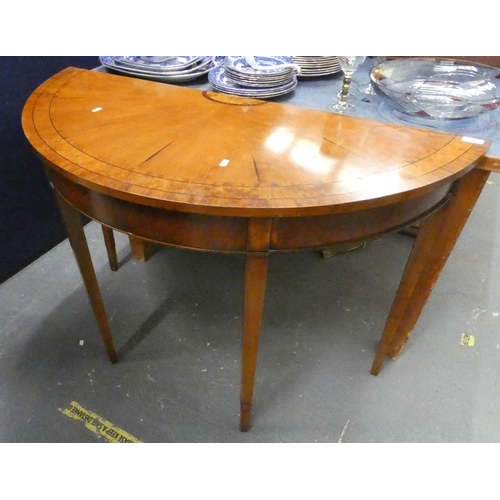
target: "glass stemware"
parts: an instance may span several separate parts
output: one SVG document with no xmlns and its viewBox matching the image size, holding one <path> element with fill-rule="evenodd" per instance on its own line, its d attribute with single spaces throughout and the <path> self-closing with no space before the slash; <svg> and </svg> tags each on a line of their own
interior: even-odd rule
<svg viewBox="0 0 500 500">
<path fill-rule="evenodd" d="M 351 85 L 352 76 L 357 68 L 364 62 L 366 56 L 338 56 L 340 67 L 344 74 L 343 84 L 339 95 L 339 99 L 331 105 L 330 110 L 339 113 L 345 113 L 354 110 L 354 105 L 348 102 L 350 83 Z"/>
<path fill-rule="evenodd" d="M 368 95 L 376 95 L 376 92 L 370 80 L 368 83 L 358 86 L 357 90 L 362 93 Z M 371 60 L 371 64 L 370 68 L 368 72 L 368 78 L 370 79 L 370 75 L 371 69 L 373 69 L 383 58 L 379 56 L 369 56 Z"/>
</svg>

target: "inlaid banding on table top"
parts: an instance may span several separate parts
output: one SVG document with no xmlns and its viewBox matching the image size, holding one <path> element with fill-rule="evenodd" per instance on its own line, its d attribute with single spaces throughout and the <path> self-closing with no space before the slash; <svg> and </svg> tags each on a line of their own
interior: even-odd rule
<svg viewBox="0 0 500 500">
<path fill-rule="evenodd" d="M 203 91 L 202 93 L 204 97 L 210 100 L 223 104 L 227 105 L 240 106 L 256 106 L 265 105 L 268 101 L 257 100 L 257 99 L 241 97 L 228 94 L 224 94 L 216 92 L 210 91 Z"/>
<path fill-rule="evenodd" d="M 91 184 L 94 189 L 155 199 L 155 203 L 182 203 L 223 208 L 268 208 L 288 210 L 298 207 L 345 204 L 379 199 L 386 203 L 389 197 L 427 188 L 461 173 L 483 155 L 489 146 L 462 141 L 459 136 L 365 120 L 268 102 L 258 106 L 226 106 L 215 100 L 206 98 L 201 91 L 84 70 L 68 69 L 55 76 L 32 96 L 34 130 L 26 132 L 32 143 L 44 140 L 47 159 L 69 174 Z"/>
</svg>

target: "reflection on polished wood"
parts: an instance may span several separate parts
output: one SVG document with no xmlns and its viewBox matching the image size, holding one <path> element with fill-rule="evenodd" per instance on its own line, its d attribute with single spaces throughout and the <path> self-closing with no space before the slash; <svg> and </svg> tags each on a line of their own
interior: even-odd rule
<svg viewBox="0 0 500 500">
<path fill-rule="evenodd" d="M 207 92 L 69 67 L 46 82 L 31 95 L 23 110 L 23 128 L 28 139 L 42 159 L 58 197 L 72 244 L 110 359 L 117 360 L 83 232 L 75 221 L 80 212 L 104 225 L 107 239 L 111 228 L 128 234 L 133 242 L 139 240 L 201 250 L 238 253 L 246 256 L 242 345 L 241 430 L 249 428 L 269 257 L 272 252 L 318 250 L 370 240 L 424 219 L 395 300 L 371 372 L 377 374 L 385 357 L 397 355 L 402 349 L 489 172 L 473 168 L 483 159 L 489 144 L 474 143 L 454 135 L 343 116 L 286 105 Z M 435 236 L 446 224 L 447 244 L 437 246 Z M 112 242 L 107 241 L 108 256 L 113 257 Z"/>
</svg>

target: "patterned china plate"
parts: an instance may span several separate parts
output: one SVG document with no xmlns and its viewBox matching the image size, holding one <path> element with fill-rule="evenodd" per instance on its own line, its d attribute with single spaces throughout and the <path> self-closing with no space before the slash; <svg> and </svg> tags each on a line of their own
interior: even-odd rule
<svg viewBox="0 0 500 500">
<path fill-rule="evenodd" d="M 245 86 L 239 85 L 229 78 L 227 76 L 224 67 L 218 67 L 211 70 L 208 74 L 208 78 L 214 89 L 220 92 L 230 94 L 246 97 L 260 98 L 262 99 L 280 96 L 288 93 L 294 90 L 297 85 L 297 79 L 294 74 L 291 81 L 283 85 L 277 87 L 259 88 L 250 88 Z"/>
<path fill-rule="evenodd" d="M 152 62 L 143 60 L 140 56 L 114 56 L 114 61 L 116 65 L 146 71 L 150 73 L 155 72 L 159 72 L 161 73 L 181 70 L 186 69 L 198 62 L 204 56 L 175 56 L 175 58 L 170 59 L 160 62 Z"/>
<path fill-rule="evenodd" d="M 255 56 L 256 63 L 260 66 L 264 66 L 269 69 L 264 70 L 255 69 L 250 66 L 244 57 L 240 56 L 228 56 L 223 64 L 229 71 L 233 71 L 248 76 L 256 76 L 261 77 L 283 75 L 288 75 L 292 70 L 288 67 L 282 68 L 281 65 L 286 63 L 291 64 L 292 62 L 290 57 L 286 56 Z"/>
<path fill-rule="evenodd" d="M 191 68 L 174 72 L 164 73 L 150 73 L 130 68 L 122 67 L 116 65 L 113 56 L 100 56 L 100 60 L 102 65 L 107 68 L 127 75 L 157 81 L 168 83 L 179 83 L 191 81 L 205 75 L 211 70 L 217 66 L 216 62 L 212 56 L 204 56 L 200 63 Z"/>
</svg>

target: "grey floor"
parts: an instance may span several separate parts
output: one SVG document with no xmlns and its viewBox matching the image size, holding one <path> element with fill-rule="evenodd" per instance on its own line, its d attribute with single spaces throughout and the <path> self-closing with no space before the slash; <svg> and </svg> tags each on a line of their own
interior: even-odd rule
<svg viewBox="0 0 500 500">
<path fill-rule="evenodd" d="M 413 240 L 401 234 L 390 235 L 359 250 L 325 259 L 317 252 L 272 256 L 255 389 L 252 428 L 246 434 L 238 430 L 240 345 L 243 280 L 242 258 L 162 247 L 146 264 L 130 258 L 127 237 L 116 234 L 120 268 L 116 273 L 109 271 L 99 226 L 93 222 L 85 227 L 120 359 L 114 366 L 107 359 L 69 244 L 65 241 L 0 287 L 0 443 L 38 442 L 105 443 L 109 439 L 62 412 L 74 402 L 144 443 L 317 443 L 500 442 L 500 175 L 492 174 L 400 359 L 387 360 L 377 378 L 369 373 L 375 349 Z M 463 334 L 476 338 L 473 346 L 461 344 Z"/>
</svg>

